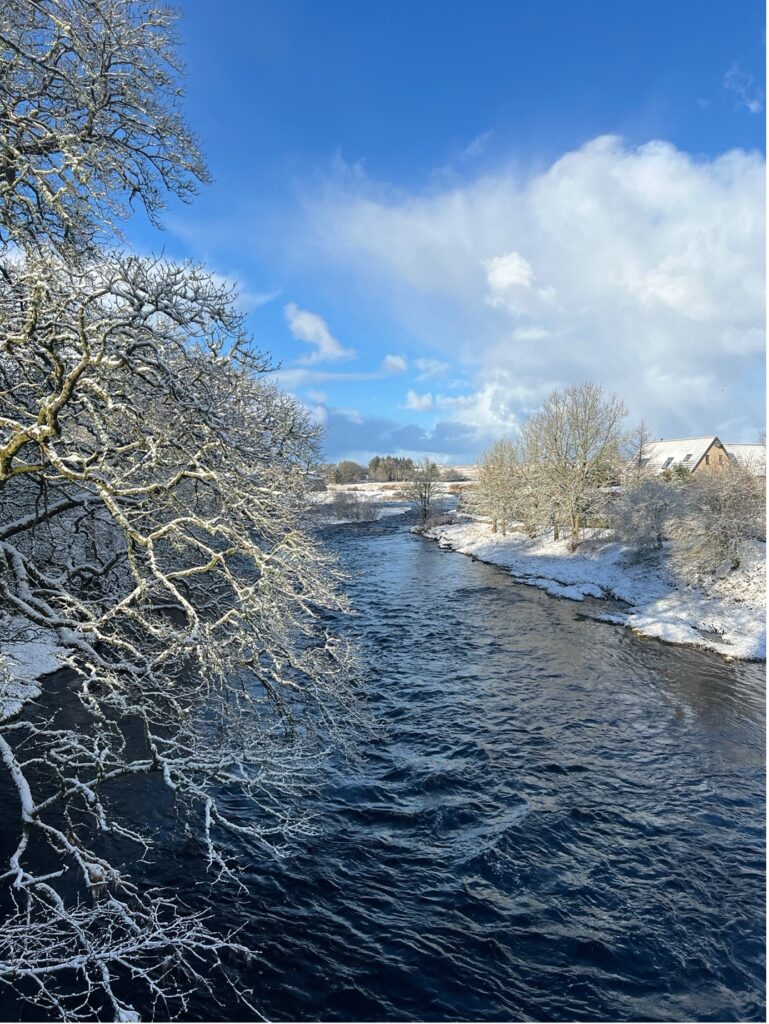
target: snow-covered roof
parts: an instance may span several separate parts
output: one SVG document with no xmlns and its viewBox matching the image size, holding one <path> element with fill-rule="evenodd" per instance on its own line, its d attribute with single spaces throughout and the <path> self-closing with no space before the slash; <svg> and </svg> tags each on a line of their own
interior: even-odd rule
<svg viewBox="0 0 769 1024">
<path fill-rule="evenodd" d="M 725 448 L 739 463 L 747 466 L 757 475 L 766 475 L 766 447 L 762 444 L 736 443 L 724 443 Z"/>
<path fill-rule="evenodd" d="M 715 435 L 705 437 L 663 440 L 648 442 L 644 445 L 644 453 L 645 465 L 649 468 L 660 472 L 679 463 L 692 470 L 698 464 L 714 441 L 719 440 Z"/>
</svg>

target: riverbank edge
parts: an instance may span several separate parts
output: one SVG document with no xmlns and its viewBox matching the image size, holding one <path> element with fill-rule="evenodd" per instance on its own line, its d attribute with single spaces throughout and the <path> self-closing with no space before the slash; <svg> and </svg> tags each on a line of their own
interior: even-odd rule
<svg viewBox="0 0 769 1024">
<path fill-rule="evenodd" d="M 28 624 L 20 620 L 8 619 L 0 623 L 7 632 L 6 636 L 12 636 L 15 632 L 25 639 L 0 639 L 0 723 L 4 723 L 18 716 L 26 704 L 41 695 L 40 679 L 61 669 L 63 657 L 68 653 L 53 635 L 40 629 L 35 637 L 25 636 L 29 631 Z"/>
<path fill-rule="evenodd" d="M 579 602 L 588 597 L 621 602 L 626 608 L 601 615 L 586 613 L 595 620 L 628 628 L 638 635 L 668 643 L 708 649 L 729 660 L 766 662 L 766 622 L 765 589 L 762 602 L 711 594 L 700 590 L 675 586 L 661 569 L 622 564 L 624 549 L 616 542 L 605 541 L 594 544 L 587 555 L 569 552 L 567 543 L 531 539 L 518 535 L 493 534 L 488 525 L 476 520 L 413 530 L 424 538 L 437 542 L 440 547 L 507 570 L 515 582 L 543 590 L 551 596 Z"/>
</svg>

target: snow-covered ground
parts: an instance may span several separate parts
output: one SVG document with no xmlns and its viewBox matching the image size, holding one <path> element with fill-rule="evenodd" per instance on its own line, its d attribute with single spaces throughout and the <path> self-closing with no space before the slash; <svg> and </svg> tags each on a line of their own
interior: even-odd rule
<svg viewBox="0 0 769 1024">
<path fill-rule="evenodd" d="M 599 534 L 571 553 L 566 540 L 554 541 L 541 537 L 531 539 L 517 532 L 506 537 L 492 533 L 489 524 L 470 520 L 453 525 L 438 526 L 424 533 L 442 546 L 507 569 L 517 581 L 540 588 L 552 595 L 581 602 L 585 597 L 614 598 L 628 605 L 594 617 L 630 627 L 639 633 L 673 643 L 691 644 L 706 647 L 732 658 L 761 660 L 766 658 L 766 615 L 765 544 L 756 542 L 749 559 L 737 570 L 705 591 L 681 585 L 666 567 L 664 557 L 655 563 L 635 564 L 625 548 Z"/>
<path fill-rule="evenodd" d="M 312 492 L 309 496 L 310 502 L 315 508 L 324 525 L 341 525 L 360 522 L 370 522 L 379 520 L 389 516 L 402 514 L 409 511 L 413 506 L 405 502 L 401 496 L 404 484 L 388 484 L 380 485 L 367 483 L 356 485 L 333 485 L 324 491 Z M 360 518 L 335 517 L 333 505 L 335 495 L 340 492 L 350 493 L 367 508 Z"/>
<path fill-rule="evenodd" d="M 394 515 L 399 515 L 407 512 L 411 510 L 412 506 L 403 504 L 378 504 L 370 516 L 365 516 L 362 518 L 338 518 L 333 515 L 333 511 L 330 505 L 324 512 L 321 517 L 321 522 L 323 526 L 357 523 L 373 522 Z"/>
<path fill-rule="evenodd" d="M 374 484 L 364 483 L 352 485 L 331 485 L 324 491 L 311 492 L 308 497 L 312 504 L 323 505 L 332 503 L 337 493 L 352 494 L 360 499 L 375 502 L 400 500 L 405 484 Z"/>
<path fill-rule="evenodd" d="M 57 656 L 62 651 L 53 638 L 43 636 L 34 639 L 18 640 L 0 638 L 0 722 L 12 717 L 19 713 L 24 703 L 37 697 L 40 692 L 39 677 L 55 671 L 61 667 L 60 662 Z M 1 620 L 0 625 L 7 636 L 13 637 L 14 631 L 6 620 Z"/>
</svg>

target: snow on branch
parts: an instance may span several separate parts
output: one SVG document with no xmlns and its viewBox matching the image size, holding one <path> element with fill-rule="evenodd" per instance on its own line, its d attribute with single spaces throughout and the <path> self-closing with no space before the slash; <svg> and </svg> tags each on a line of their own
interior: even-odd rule
<svg viewBox="0 0 769 1024">
<path fill-rule="evenodd" d="M 144 893 L 101 852 L 100 835 L 118 835 L 144 849 L 152 837 L 126 828 L 110 809 L 109 788 L 120 778 L 154 774 L 194 823 L 215 876 L 236 879 L 223 840 L 230 831 L 275 853 L 308 825 L 291 817 L 291 794 L 305 761 L 297 746 L 298 721 L 310 729 L 349 713 L 353 653 L 328 629 L 329 613 L 345 610 L 339 570 L 306 529 L 306 467 L 317 458 L 317 430 L 298 405 L 259 376 L 266 360 L 249 350 L 223 291 L 197 269 L 103 254 L 98 264 L 73 266 L 49 255 L 5 264 L 0 351 L 0 612 L 26 621 L 65 648 L 83 725 L 24 717 L 0 725 L 0 756 L 18 794 L 20 838 L 4 876 L 18 909 L 0 941 L 0 979 L 28 993 L 30 983 L 57 1013 L 57 976 L 75 969 L 82 999 L 96 989 L 111 996 L 115 1016 L 133 1011 L 126 1000 L 125 971 L 138 972 L 149 994 L 163 989 L 150 968 L 131 966 L 154 951 L 181 946 L 181 969 L 193 970 L 199 948 L 213 956 L 217 941 L 197 918 L 165 914 L 166 904 Z M 235 790 L 254 805 L 254 814 L 234 820 L 219 794 Z M 67 904 L 60 885 L 71 888 L 73 873 L 88 904 Z M 42 756 L 50 769 L 36 770 Z"/>
<path fill-rule="evenodd" d="M 0 9 L 0 236 L 23 245 L 45 241 L 73 249 L 91 241 L 109 223 L 126 217 L 137 199 L 156 223 L 168 190 L 187 201 L 208 176 L 196 141 L 180 115 L 178 71 L 173 34 L 174 15 L 168 8 L 113 0 L 6 0 Z"/>
</svg>

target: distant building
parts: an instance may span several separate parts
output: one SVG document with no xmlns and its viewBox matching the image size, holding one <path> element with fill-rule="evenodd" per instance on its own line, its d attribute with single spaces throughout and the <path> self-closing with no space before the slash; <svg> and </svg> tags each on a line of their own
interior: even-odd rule
<svg viewBox="0 0 769 1024">
<path fill-rule="evenodd" d="M 728 443 L 724 444 L 731 457 L 740 464 L 745 466 L 754 476 L 766 477 L 766 446 L 762 444 Z"/>
<path fill-rule="evenodd" d="M 640 466 L 659 473 L 674 469 L 679 464 L 692 473 L 706 471 L 720 471 L 728 467 L 730 460 L 729 452 L 716 435 L 704 437 L 651 441 L 644 445 Z"/>
</svg>

